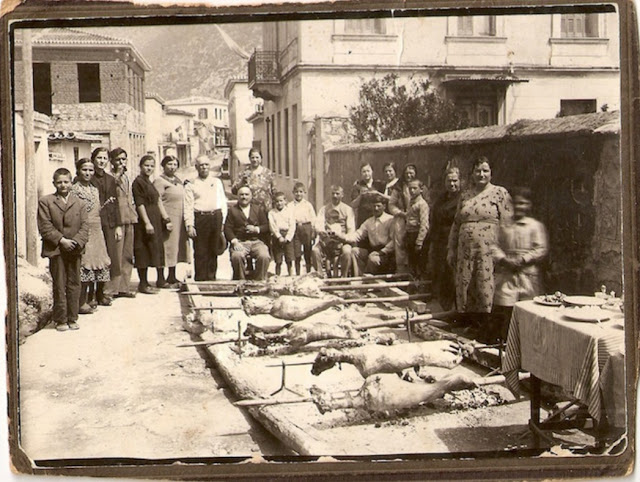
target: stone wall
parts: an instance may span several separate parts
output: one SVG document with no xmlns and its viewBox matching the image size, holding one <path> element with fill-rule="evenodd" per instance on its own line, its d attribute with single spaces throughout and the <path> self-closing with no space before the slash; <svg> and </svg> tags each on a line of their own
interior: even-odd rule
<svg viewBox="0 0 640 482">
<path fill-rule="evenodd" d="M 383 163 L 395 161 L 399 174 L 406 163 L 412 162 L 418 166 L 419 177 L 428 188 L 428 201 L 434 200 L 443 191 L 444 173 L 449 164 L 460 166 L 464 181 L 468 178 L 473 160 L 482 155 L 488 156 L 492 164 L 493 182 L 509 189 L 519 185 L 529 186 L 533 192 L 533 216 L 546 225 L 550 241 L 550 253 L 543 267 L 546 274 L 547 290 L 558 290 L 572 294 L 590 294 L 604 284 L 618 293 L 622 291 L 621 214 L 621 197 L 619 143 L 618 133 L 565 136 L 549 136 L 537 138 L 513 138 L 463 144 L 433 145 L 408 145 L 383 150 L 369 148 L 342 150 L 326 153 L 324 170 L 325 200 L 329 184 L 336 183 L 348 188 L 359 176 L 359 166 L 364 160 L 372 163 L 375 178 L 381 178 Z"/>
</svg>

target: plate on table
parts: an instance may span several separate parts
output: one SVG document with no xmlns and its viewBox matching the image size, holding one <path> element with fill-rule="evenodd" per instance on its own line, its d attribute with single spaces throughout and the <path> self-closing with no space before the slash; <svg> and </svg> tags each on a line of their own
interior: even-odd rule
<svg viewBox="0 0 640 482">
<path fill-rule="evenodd" d="M 568 304 L 579 306 L 598 306 L 603 305 L 607 300 L 593 296 L 565 296 L 564 301 Z"/>
<path fill-rule="evenodd" d="M 556 298 L 552 295 L 546 295 L 544 296 L 537 296 L 533 298 L 533 301 L 538 304 L 548 306 L 553 306 L 557 307 L 562 305 L 562 302 L 557 298 Z"/>
<path fill-rule="evenodd" d="M 574 321 L 589 322 L 601 322 L 609 320 L 611 317 L 611 313 L 605 311 L 598 307 L 590 306 L 584 306 L 580 307 L 570 308 L 564 310 L 563 314 L 565 317 Z"/>
</svg>

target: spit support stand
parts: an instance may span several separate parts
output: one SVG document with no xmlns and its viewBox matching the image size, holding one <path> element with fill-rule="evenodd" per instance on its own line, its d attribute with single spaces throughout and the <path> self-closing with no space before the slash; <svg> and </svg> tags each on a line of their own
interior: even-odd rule
<svg viewBox="0 0 640 482">
<path fill-rule="evenodd" d="M 283 391 L 287 391 L 296 395 L 301 396 L 302 395 L 286 386 L 286 371 L 287 365 L 283 359 L 280 365 L 267 365 L 267 367 L 281 367 L 282 370 L 281 375 L 281 385 L 279 389 L 270 394 L 271 397 Z M 294 366 L 305 365 L 309 365 L 314 364 L 311 362 L 300 362 L 296 363 L 292 363 L 288 365 Z"/>
<path fill-rule="evenodd" d="M 237 320 L 237 337 L 236 344 L 238 351 L 238 355 L 241 360 L 242 357 L 242 350 L 244 343 L 242 339 L 241 320 Z"/>
<path fill-rule="evenodd" d="M 405 307 L 405 322 L 407 333 L 409 343 L 410 342 L 412 342 L 412 329 L 410 320 L 413 318 L 414 314 L 413 310 L 410 310 L 409 307 Z"/>
</svg>

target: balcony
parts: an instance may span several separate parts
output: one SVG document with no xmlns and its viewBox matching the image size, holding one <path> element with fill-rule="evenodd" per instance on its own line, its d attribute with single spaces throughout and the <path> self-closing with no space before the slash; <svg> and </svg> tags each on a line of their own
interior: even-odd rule
<svg viewBox="0 0 640 482">
<path fill-rule="evenodd" d="M 282 95 L 282 87 L 280 83 L 280 65 L 278 61 L 278 51 L 257 51 L 256 49 L 249 60 L 248 67 L 248 86 L 253 92 L 255 96 L 268 100 L 274 100 Z"/>
</svg>

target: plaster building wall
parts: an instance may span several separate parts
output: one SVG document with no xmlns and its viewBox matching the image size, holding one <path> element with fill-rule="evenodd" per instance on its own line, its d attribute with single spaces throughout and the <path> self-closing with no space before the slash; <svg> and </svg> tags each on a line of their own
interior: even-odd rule
<svg viewBox="0 0 640 482">
<path fill-rule="evenodd" d="M 163 104 L 155 97 L 147 97 L 145 100 L 145 123 L 146 131 L 145 136 L 146 152 L 152 152 L 157 160 L 161 160 L 162 156 L 162 147 L 164 128 L 164 123 Z"/>
<path fill-rule="evenodd" d="M 263 104 L 262 100 L 253 96 L 253 92 L 248 89 L 247 79 L 232 79 L 225 90 L 225 92 L 228 102 L 229 132 L 231 151 L 231 161 L 247 163 L 249 151 L 253 145 L 254 137 L 254 125 L 246 119 L 255 115 L 258 111 L 262 109 Z"/>
<path fill-rule="evenodd" d="M 25 185 L 25 156 L 23 118 L 21 110 L 15 112 L 14 121 L 15 165 L 15 204 L 16 210 L 15 214 L 16 224 L 16 247 L 18 256 L 26 257 L 27 242 L 26 238 Z M 54 192 L 49 161 L 49 151 L 47 139 L 47 134 L 49 127 L 49 117 L 35 112 L 34 121 L 35 158 L 35 171 L 37 178 L 38 197 Z M 56 167 L 67 167 L 74 174 L 73 162 L 68 165 Z"/>
</svg>

